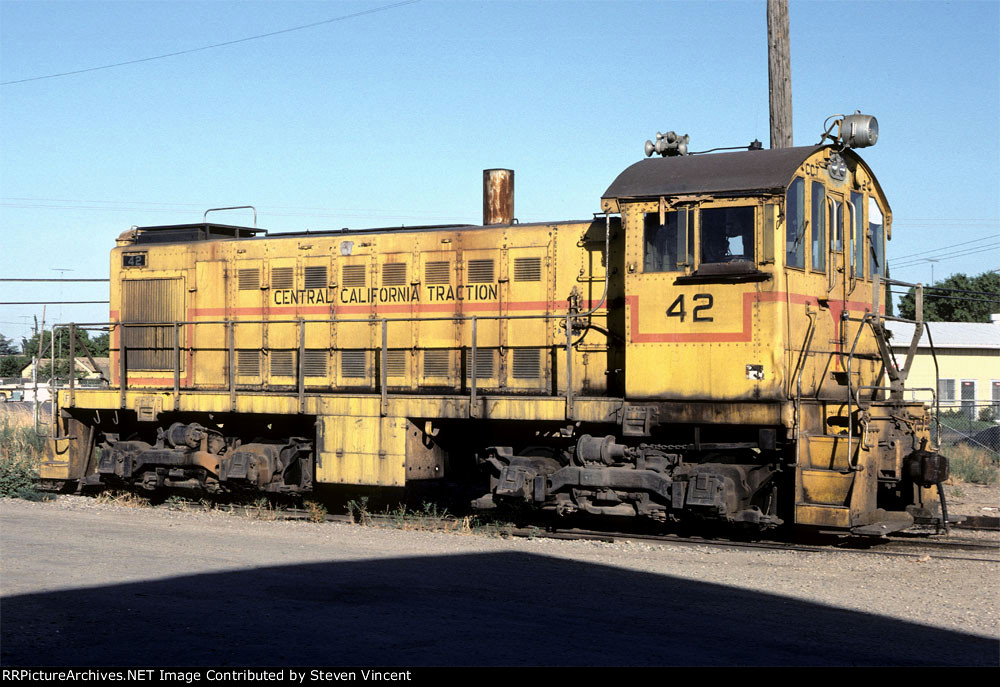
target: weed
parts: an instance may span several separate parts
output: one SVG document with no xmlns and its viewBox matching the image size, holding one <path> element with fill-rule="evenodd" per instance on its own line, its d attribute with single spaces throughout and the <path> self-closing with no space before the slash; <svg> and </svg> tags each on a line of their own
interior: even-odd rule
<svg viewBox="0 0 1000 687">
<path fill-rule="evenodd" d="M 406 505 L 401 504 L 397 509 L 390 511 L 388 507 L 386 509 L 386 515 L 388 520 L 396 527 L 400 529 L 407 529 L 408 513 Z"/>
<path fill-rule="evenodd" d="M 308 514 L 308 518 L 310 522 L 319 523 L 324 522 L 328 512 L 326 507 L 322 504 L 318 502 L 310 500 L 306 500 L 303 504 Z"/>
<path fill-rule="evenodd" d="M 363 496 L 356 500 L 352 499 L 348 501 L 347 505 L 348 513 L 353 523 L 364 525 L 371 525 L 372 521 L 370 512 L 368 510 L 368 496 Z"/>
<path fill-rule="evenodd" d="M 178 495 L 172 495 L 167 498 L 165 502 L 169 510 L 183 510 L 187 507 L 188 500 Z"/>
<path fill-rule="evenodd" d="M 950 461 L 950 471 L 953 478 L 966 482 L 990 485 L 997 483 L 1000 478 L 1000 461 L 995 453 L 989 450 L 956 445 L 949 450 L 947 454 Z"/>
<path fill-rule="evenodd" d="M 445 519 L 449 517 L 449 514 L 447 508 L 439 509 L 436 503 L 425 501 L 422 505 L 422 510 L 421 512 L 424 517 L 435 519 Z"/>
<path fill-rule="evenodd" d="M 6 417 L 0 427 L 0 496 L 38 500 L 39 495 L 34 486 L 37 478 L 41 453 L 44 445 L 44 438 L 38 437 L 30 426 L 14 424 Z"/>
</svg>

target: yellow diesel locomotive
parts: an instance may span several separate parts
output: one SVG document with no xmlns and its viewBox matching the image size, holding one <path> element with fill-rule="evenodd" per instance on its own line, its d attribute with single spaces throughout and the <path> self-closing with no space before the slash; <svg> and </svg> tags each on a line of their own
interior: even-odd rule
<svg viewBox="0 0 1000 687">
<path fill-rule="evenodd" d="M 577 512 L 668 520 L 707 519 L 766 527 L 788 523 L 881 534 L 939 514 L 931 487 L 947 477 L 947 461 L 930 446 L 931 415 L 925 405 L 902 400 L 909 362 L 893 360 L 884 328 L 885 242 L 891 235 L 891 209 L 872 171 L 852 149 L 875 142 L 875 119 L 858 114 L 839 118 L 817 146 L 687 155 L 685 136 L 659 135 L 644 159 L 623 171 L 608 187 L 592 220 L 520 224 L 513 218 L 512 171 L 484 172 L 484 224 L 269 234 L 253 227 L 203 223 L 133 228 L 119 237 L 111 255 L 111 379 L 107 389 L 63 389 L 42 478 L 66 483 L 132 485 L 152 490 L 188 487 L 214 492 L 306 493 L 323 484 L 401 487 L 417 480 L 481 481 L 480 508 L 512 503 L 564 514 Z"/>
</svg>

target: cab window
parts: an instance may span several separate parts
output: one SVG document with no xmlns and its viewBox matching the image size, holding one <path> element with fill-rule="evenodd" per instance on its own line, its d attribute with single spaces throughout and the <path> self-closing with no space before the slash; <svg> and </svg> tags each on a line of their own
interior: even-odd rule
<svg viewBox="0 0 1000 687">
<path fill-rule="evenodd" d="M 864 267 L 865 245 L 865 233 L 863 209 L 863 194 L 852 192 L 850 201 L 853 207 L 852 213 L 853 237 L 853 275 L 858 278 L 863 278 L 865 274 Z"/>
<path fill-rule="evenodd" d="M 825 272 L 826 266 L 826 197 L 824 184 L 814 181 L 811 186 L 812 190 L 811 199 L 811 223 L 812 227 L 811 240 L 811 265 L 813 270 Z"/>
<path fill-rule="evenodd" d="M 787 266 L 805 269 L 805 239 L 806 223 L 804 197 L 805 183 L 803 179 L 797 177 L 791 184 L 786 195 L 786 215 L 785 219 L 786 229 L 786 257 L 785 261 Z"/>
<path fill-rule="evenodd" d="M 700 212 L 701 245 L 701 263 L 717 263 L 743 261 L 753 263 L 755 259 L 754 250 L 754 206 L 736 206 L 734 207 L 704 208 Z"/>
<path fill-rule="evenodd" d="M 660 223 L 660 212 L 645 213 L 644 218 L 644 272 L 667 272 L 684 271 L 685 267 L 693 262 L 693 227 L 689 221 L 689 213 L 687 209 L 664 212 L 664 224 Z"/>
<path fill-rule="evenodd" d="M 875 197 L 869 196 L 868 221 L 869 236 L 872 250 L 870 270 L 870 276 L 877 274 L 884 278 L 885 274 L 884 243 L 884 218 Z"/>
<path fill-rule="evenodd" d="M 830 204 L 829 209 L 830 245 L 832 251 L 840 253 L 843 249 L 843 240 L 842 225 L 843 205 L 840 201 L 833 199 Z"/>
</svg>

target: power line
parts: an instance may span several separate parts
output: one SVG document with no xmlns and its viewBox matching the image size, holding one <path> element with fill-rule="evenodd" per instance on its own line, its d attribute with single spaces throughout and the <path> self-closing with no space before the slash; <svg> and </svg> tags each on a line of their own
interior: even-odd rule
<svg viewBox="0 0 1000 687">
<path fill-rule="evenodd" d="M 959 289 L 948 287 L 941 287 L 929 285 L 924 287 L 924 291 L 942 291 L 960 293 L 965 293 L 975 295 L 980 295 L 993 296 L 994 292 L 981 290 Z"/>
<path fill-rule="evenodd" d="M 907 261 L 903 264 L 892 262 L 892 269 L 904 269 L 924 264 L 926 262 L 936 262 L 986 252 L 995 252 L 995 248 L 1000 247 L 1000 242 L 970 249 L 961 250 L 956 252 L 940 255 L 932 261 L 925 259 L 920 259 Z"/>
<path fill-rule="evenodd" d="M 44 305 L 85 304 L 107 304 L 110 302 L 104 299 L 103 301 L 46 301 L 24 302 L 0 302 L 0 305 L 8 306 L 9 305 Z"/>
<path fill-rule="evenodd" d="M 335 209 L 315 208 L 320 212 L 275 212 L 268 210 L 266 206 L 256 206 L 263 216 L 265 212 L 268 217 L 344 218 L 377 220 L 394 219 L 425 221 L 450 221 L 463 217 L 466 213 L 439 211 L 427 211 L 421 215 L 410 210 L 408 214 L 384 212 L 364 209 L 351 209 L 339 211 Z M 119 212 L 139 213 L 152 213 L 176 215 L 184 210 L 167 207 L 108 207 L 77 205 L 59 205 L 14 203 L 0 202 L 0 206 L 24 209 L 68 210 L 95 211 L 109 213 Z M 172 205 L 184 205 L 201 209 L 211 204 L 185 204 L 175 203 Z M 91 201 L 110 203 L 114 201 Z M 171 205 L 166 202 L 161 205 Z M 303 211 L 311 208 L 302 208 Z"/>
<path fill-rule="evenodd" d="M 900 256 L 894 258 L 895 261 L 902 261 L 913 257 L 950 249 L 956 247 L 978 242 L 997 239 L 995 235 L 980 238 L 927 250 L 912 254 Z"/>
<path fill-rule="evenodd" d="M 117 208 L 98 208 L 86 206 L 40 205 L 38 203 L 88 203 L 120 206 L 124 210 L 138 210 L 137 205 L 163 206 L 169 211 L 176 212 L 171 206 L 196 208 L 200 211 L 210 206 L 219 204 L 219 200 L 196 202 L 121 200 L 49 198 L 45 197 L 1 197 L 0 205 L 19 208 L 88 209 L 113 210 Z M 370 214 L 377 213 L 375 208 L 339 208 L 319 206 L 291 206 L 266 204 L 255 204 L 259 210 L 290 210 L 301 212 L 312 210 L 328 213 L 344 214 L 349 213 Z M 434 210 L 417 211 L 430 215 L 447 214 L 453 210 L 434 209 Z M 9 201 L 25 201 L 32 204 L 8 202 Z"/>
<path fill-rule="evenodd" d="M 0 282 L 109 282 L 111 279 L 81 278 L 0 278 Z"/>
<path fill-rule="evenodd" d="M 0 82 L 0 86 L 4 86 L 96 71 L 183 55 L 260 39 L 342 21 L 384 11 L 419 2 L 421 0 L 405 0 L 394 4 L 382 6 L 312 23 L 210 45 L 154 56 L 83 69 L 16 80 Z"/>
<path fill-rule="evenodd" d="M 925 296 L 925 301 L 934 300 L 958 300 L 973 303 L 1000 303 L 1000 297 L 996 298 L 989 298 L 985 299 L 979 298 L 973 298 L 965 296 L 950 296 L 933 294 L 931 295 Z M 893 291 L 890 294 L 900 296 L 904 296 L 910 292 Z"/>
</svg>

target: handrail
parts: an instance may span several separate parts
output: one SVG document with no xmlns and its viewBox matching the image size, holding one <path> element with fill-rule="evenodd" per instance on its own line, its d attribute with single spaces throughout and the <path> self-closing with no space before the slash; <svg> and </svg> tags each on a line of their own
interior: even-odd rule
<svg viewBox="0 0 1000 687">
<path fill-rule="evenodd" d="M 100 322 L 60 324 L 53 326 L 100 327 L 120 328 L 118 348 L 120 408 L 126 407 L 126 391 L 128 387 L 128 349 L 124 333 L 129 328 L 159 327 L 172 329 L 174 334 L 172 342 L 174 409 L 179 409 L 179 393 L 183 387 L 180 376 L 182 356 L 185 350 L 197 352 L 197 348 L 180 346 L 180 328 L 185 326 L 222 325 L 226 326 L 227 372 L 227 389 L 230 395 L 230 407 L 234 411 L 237 403 L 235 330 L 238 325 L 267 324 L 271 325 L 294 324 L 299 328 L 299 356 L 297 382 L 300 412 L 304 412 L 305 406 L 304 364 L 305 324 L 371 324 L 371 319 L 358 317 L 344 318 L 332 317 L 281 319 L 217 319 L 179 320 L 171 322 Z M 478 340 L 479 321 L 535 320 L 554 321 L 565 319 L 567 341 L 565 346 L 567 371 L 565 395 L 568 419 L 572 419 L 574 402 L 573 375 L 572 370 L 574 321 L 579 318 L 593 315 L 607 299 L 607 285 L 597 305 L 584 312 L 575 312 L 569 308 L 566 312 L 530 314 L 482 315 L 451 314 L 428 317 L 410 314 L 380 318 L 383 337 L 379 349 L 381 362 L 379 380 L 380 409 L 383 415 L 388 413 L 388 382 L 387 377 L 388 329 L 393 323 L 436 322 L 471 322 L 470 373 L 470 414 L 477 418 L 479 391 L 476 369 L 476 361 L 481 346 Z"/>
<path fill-rule="evenodd" d="M 250 209 L 253 211 L 254 223 L 254 227 L 257 228 L 257 212 L 255 207 L 250 205 L 244 205 L 242 206 L 230 206 L 226 207 L 210 208 L 205 211 L 203 215 L 203 222 L 207 223 L 207 216 L 210 212 L 240 209 Z"/>
<path fill-rule="evenodd" d="M 835 274 L 837 267 L 835 263 L 838 251 L 833 248 L 834 244 L 834 234 L 837 227 L 833 226 L 834 222 L 827 222 L 831 225 L 829 228 L 828 246 L 824 247 L 830 252 L 829 276 L 827 282 L 827 293 L 829 294 L 836 286 L 836 276 Z M 826 196 L 827 206 L 827 213 L 828 219 L 833 216 L 832 209 L 836 201 L 831 196 Z M 842 253 L 842 248 L 839 252 Z"/>
<path fill-rule="evenodd" d="M 470 388 L 470 417 L 478 417 L 477 384 L 477 341 L 478 335 L 477 328 L 478 320 L 474 315 L 472 318 L 471 347 L 471 360 L 469 364 L 471 369 L 469 370 L 471 383 Z"/>
<path fill-rule="evenodd" d="M 862 405 L 860 397 L 854 394 L 864 389 L 879 390 L 886 388 L 880 385 L 859 385 L 857 389 L 853 389 L 851 377 L 854 355 L 866 323 L 870 325 L 883 358 L 883 366 L 893 365 L 893 361 L 886 359 L 884 350 L 888 350 L 888 342 L 880 339 L 883 334 L 879 331 L 882 320 L 905 322 L 914 324 L 914 334 L 908 348 L 906 360 L 901 370 L 894 366 L 890 374 L 890 398 L 900 402 L 905 402 L 904 394 L 906 381 L 923 331 L 927 332 L 933 361 L 935 366 L 935 387 L 939 386 L 939 368 L 935 349 L 929 327 L 923 319 L 923 286 L 919 283 L 912 285 L 915 289 L 915 320 L 882 315 L 879 311 L 879 296 L 877 292 L 883 281 L 877 273 L 874 280 L 876 291 L 873 295 L 873 312 L 865 313 L 860 320 L 857 332 L 848 357 L 847 372 L 848 396 L 847 418 L 848 426 L 848 470 L 856 469 L 851 463 L 853 432 L 853 404 L 856 400 L 859 409 Z M 940 403 L 936 387 L 933 393 L 935 420 L 939 427 Z M 887 284 L 909 285 L 904 282 L 886 279 Z M 940 450 L 940 430 L 935 443 Z"/>
<path fill-rule="evenodd" d="M 381 392 L 380 413 L 384 416 L 388 414 L 387 385 L 387 352 L 388 330 L 388 323 L 386 318 L 382 318 L 381 323 L 381 346 L 380 369 L 380 384 Z"/>
<path fill-rule="evenodd" d="M 816 317 L 816 313 L 807 308 L 806 314 L 809 318 L 809 325 L 797 363 L 796 384 L 796 392 L 794 410 L 795 442 L 795 464 L 799 465 L 801 443 L 800 438 L 801 385 L 802 377 L 805 368 L 804 361 L 810 347 L 815 327 Z"/>
<path fill-rule="evenodd" d="M 611 270 L 610 255 L 611 213 L 597 213 L 605 216 L 604 287 L 600 300 L 585 312 L 575 312 L 569 303 L 565 313 L 528 315 L 470 315 L 381 317 L 382 338 L 380 352 L 380 410 L 382 415 L 388 414 L 388 327 L 391 322 L 433 322 L 438 321 L 471 322 L 470 376 L 470 415 L 478 417 L 478 385 L 476 363 L 478 348 L 478 325 L 479 321 L 542 320 L 565 319 L 566 335 L 566 389 L 565 394 L 567 419 L 572 419 L 574 414 L 573 367 L 573 333 L 575 320 L 593 315 L 605 305 L 608 296 Z M 125 331 L 131 327 L 173 327 L 173 381 L 174 409 L 179 410 L 181 354 L 180 326 L 221 325 L 226 326 L 228 386 L 231 410 L 236 410 L 235 327 L 241 324 L 297 324 L 298 346 L 297 384 L 300 413 L 305 409 L 305 384 L 304 361 L 306 324 L 322 324 L 372 323 L 370 318 L 334 318 L 261 319 L 181 320 L 169 322 L 138 322 L 70 323 L 71 328 L 82 326 L 101 326 L 120 327 L 118 354 L 119 364 L 120 403 L 122 408 L 126 407 L 127 374 L 127 349 Z M 212 208 L 205 212 L 204 220 L 212 210 L 253 209 L 256 224 L 256 210 L 251 206 L 236 206 L 224 208 Z M 71 405 L 75 402 L 71 380 Z"/>
<path fill-rule="evenodd" d="M 849 199 L 845 199 L 845 204 L 850 208 L 849 215 L 850 220 L 849 225 L 849 235 L 848 240 L 844 242 L 850 256 L 849 260 L 845 261 L 845 266 L 849 266 L 849 284 L 848 295 L 852 294 L 855 289 L 857 284 L 855 259 L 855 239 L 856 229 L 855 227 L 857 210 Z"/>
</svg>

